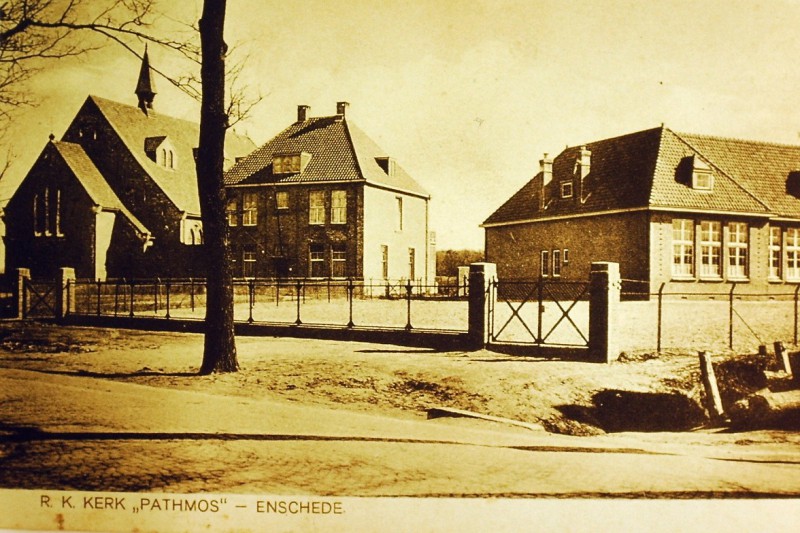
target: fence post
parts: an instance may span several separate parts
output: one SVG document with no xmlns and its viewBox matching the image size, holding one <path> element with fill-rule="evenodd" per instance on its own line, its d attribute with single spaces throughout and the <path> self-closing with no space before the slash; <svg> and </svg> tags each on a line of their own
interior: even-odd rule
<svg viewBox="0 0 800 533">
<path fill-rule="evenodd" d="M 166 295 L 166 313 L 165 317 L 166 319 L 170 319 L 170 300 L 171 286 L 171 282 L 169 278 L 166 281 L 166 287 L 165 285 Z"/>
<path fill-rule="evenodd" d="M 659 288 L 658 295 L 657 320 L 658 320 L 657 327 L 657 353 L 660 354 L 662 346 L 662 315 L 663 295 L 663 291 L 667 282 L 662 282 Z"/>
<path fill-rule="evenodd" d="M 601 362 L 610 362 L 616 360 L 618 356 L 616 324 L 620 299 L 621 283 L 618 263 L 610 262 L 592 262 L 590 272 L 589 330 L 589 356 L 591 360 Z"/>
<path fill-rule="evenodd" d="M 734 319 L 734 293 L 736 286 L 736 282 L 733 282 L 729 294 L 729 349 L 733 350 L 733 341 Z"/>
<path fill-rule="evenodd" d="M 468 344 L 471 349 L 482 349 L 490 340 L 488 336 L 489 330 L 488 322 L 489 298 L 493 298 L 496 292 L 489 290 L 487 299 L 487 291 L 496 280 L 496 264 L 479 262 L 470 264 L 469 279 L 468 318 Z"/>
<path fill-rule="evenodd" d="M 75 290 L 74 283 L 76 278 L 74 268 L 66 267 L 59 268 L 57 283 L 56 302 L 56 319 L 62 319 L 66 316 L 75 311 Z"/>
<path fill-rule="evenodd" d="M 26 281 L 31 279 L 30 269 L 26 268 L 17 268 L 17 278 L 16 285 L 14 289 L 15 293 L 15 314 L 18 319 L 26 318 L 27 312 L 27 297 L 25 285 Z"/>
<path fill-rule="evenodd" d="M 296 282 L 296 289 L 297 311 L 297 317 L 295 323 L 296 325 L 300 325 L 302 323 L 300 317 L 301 309 L 301 299 L 300 295 L 301 287 L 301 280 L 298 278 Z"/>
<path fill-rule="evenodd" d="M 543 316 L 545 309 L 543 298 L 544 282 L 543 275 L 540 273 L 537 284 L 537 334 L 536 341 L 537 345 L 541 345 L 543 341 Z"/>
<path fill-rule="evenodd" d="M 253 323 L 254 319 L 253 318 L 254 296 L 255 296 L 254 287 L 254 280 L 248 280 L 248 290 L 249 312 L 248 323 Z"/>
<path fill-rule="evenodd" d="M 405 327 L 406 332 L 412 330 L 411 319 L 411 303 L 412 287 L 412 283 L 410 279 L 408 279 L 406 287 L 407 311 L 407 323 Z"/>
<path fill-rule="evenodd" d="M 97 294 L 96 303 L 97 306 L 96 311 L 96 315 L 100 317 L 101 311 L 101 297 L 102 283 L 100 278 L 97 278 L 96 283 Z"/>
<path fill-rule="evenodd" d="M 788 354 L 785 349 L 783 342 L 779 341 L 775 341 L 773 345 L 775 354 L 776 361 L 779 369 L 787 373 L 791 373 L 791 366 L 790 366 Z"/>
<path fill-rule="evenodd" d="M 347 324 L 347 328 L 354 328 L 353 315 L 353 305 L 354 289 L 353 282 L 352 278 L 348 278 L 348 284 L 347 291 L 348 289 L 349 311 L 349 320 Z"/>
<path fill-rule="evenodd" d="M 709 412 L 711 419 L 716 422 L 724 419 L 724 412 L 720 395 L 712 363 L 710 354 L 704 351 L 698 352 L 700 361 L 701 373 L 701 377 L 706 395 L 706 406 Z"/>
</svg>

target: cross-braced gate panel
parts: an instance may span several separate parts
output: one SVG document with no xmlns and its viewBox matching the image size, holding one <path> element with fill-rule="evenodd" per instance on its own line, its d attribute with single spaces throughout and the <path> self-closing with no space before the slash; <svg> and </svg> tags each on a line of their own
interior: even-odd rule
<svg viewBox="0 0 800 533">
<path fill-rule="evenodd" d="M 539 279 L 537 280 L 503 280 L 495 281 L 490 284 L 489 333 L 491 342 L 562 346 L 588 346 L 588 335 L 589 283 L 585 282 Z"/>
<path fill-rule="evenodd" d="M 23 317 L 28 318 L 54 318 L 57 314 L 57 283 L 53 281 L 37 281 L 26 279 L 23 285 L 24 294 L 23 299 Z"/>
</svg>

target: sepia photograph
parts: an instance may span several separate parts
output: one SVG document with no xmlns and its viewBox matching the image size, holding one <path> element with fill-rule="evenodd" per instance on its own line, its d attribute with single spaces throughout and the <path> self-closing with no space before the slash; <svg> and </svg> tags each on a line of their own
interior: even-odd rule
<svg viewBox="0 0 800 533">
<path fill-rule="evenodd" d="M 800 520 L 800 94 L 799 0 L 296 0 L 0 0 L 0 531 L 160 532 L 221 531 L 497 531 L 795 531 Z"/>
</svg>

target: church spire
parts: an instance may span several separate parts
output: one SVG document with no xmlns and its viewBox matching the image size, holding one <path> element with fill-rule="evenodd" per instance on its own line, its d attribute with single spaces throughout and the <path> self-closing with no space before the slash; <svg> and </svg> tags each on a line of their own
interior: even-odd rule
<svg viewBox="0 0 800 533">
<path fill-rule="evenodd" d="M 147 115 L 153 108 L 153 100 L 156 93 L 155 86 L 155 81 L 152 76 L 147 49 L 147 44 L 142 59 L 142 63 L 136 88 L 135 93 L 138 97 L 138 107 Z"/>
</svg>

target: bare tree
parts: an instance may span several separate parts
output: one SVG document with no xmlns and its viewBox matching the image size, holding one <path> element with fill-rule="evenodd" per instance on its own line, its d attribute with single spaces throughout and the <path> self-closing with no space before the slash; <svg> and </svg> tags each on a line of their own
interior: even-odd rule
<svg viewBox="0 0 800 533">
<path fill-rule="evenodd" d="M 237 93 L 232 91 L 227 109 L 225 105 L 226 83 L 225 59 L 228 50 L 223 38 L 226 0 L 205 0 L 199 30 L 201 46 L 194 44 L 198 29 L 163 16 L 155 10 L 155 0 L 7 0 L 0 0 L 0 123 L 9 118 L 15 108 L 33 103 L 25 93 L 24 84 L 50 61 L 90 53 L 112 40 L 141 58 L 135 46 L 143 41 L 164 46 L 200 64 L 200 88 L 196 76 L 171 77 L 156 71 L 185 92 L 201 101 L 200 138 L 196 165 L 208 264 L 208 284 L 205 345 L 201 374 L 238 371 L 234 333 L 232 273 L 229 258 L 223 179 L 224 141 L 232 112 L 247 113 L 254 103 L 249 104 Z M 177 33 L 151 33 L 155 23 L 166 19 L 190 32 L 179 33 L 180 38 L 160 36 Z M 241 68 L 241 64 L 235 67 L 234 79 Z"/>
<path fill-rule="evenodd" d="M 223 38 L 226 0 L 205 0 L 200 26 L 202 57 L 201 75 L 202 91 L 199 150 L 196 164 L 208 264 L 206 320 L 206 330 L 203 362 L 199 373 L 230 372 L 238 370 L 234 333 L 232 269 L 228 255 L 228 231 L 225 212 L 226 202 L 223 180 L 224 142 L 228 118 L 228 113 L 225 106 L 225 58 L 228 50 Z"/>
</svg>

